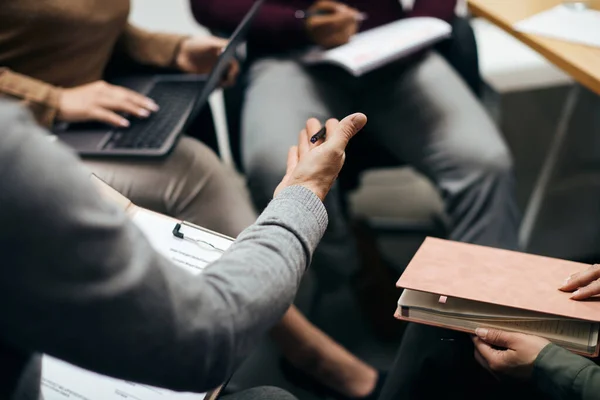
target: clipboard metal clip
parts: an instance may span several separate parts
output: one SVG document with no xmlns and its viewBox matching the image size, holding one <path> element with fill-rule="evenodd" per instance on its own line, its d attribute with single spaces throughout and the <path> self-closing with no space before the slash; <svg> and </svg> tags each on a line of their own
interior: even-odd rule
<svg viewBox="0 0 600 400">
<path fill-rule="evenodd" d="M 174 228 L 172 232 L 173 236 L 179 239 L 183 240 L 187 240 L 192 242 L 201 247 L 203 247 L 209 250 L 214 251 L 221 253 L 224 253 L 225 251 L 204 240 L 190 237 L 181 232 L 182 224 L 184 223 L 177 223 Z"/>
</svg>

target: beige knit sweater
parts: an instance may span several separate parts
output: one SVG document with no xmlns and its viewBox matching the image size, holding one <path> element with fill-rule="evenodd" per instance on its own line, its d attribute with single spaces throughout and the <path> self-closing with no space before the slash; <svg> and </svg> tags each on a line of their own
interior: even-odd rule
<svg viewBox="0 0 600 400">
<path fill-rule="evenodd" d="M 51 124 L 56 116 L 60 92 L 59 87 L 74 87 L 101 79 L 106 66 L 112 56 L 127 56 L 142 64 L 164 67 L 172 65 L 183 36 L 178 35 L 151 33 L 132 26 L 127 22 L 130 9 L 130 0 L 2 0 L 0 8 L 0 95 L 21 99 L 31 108 L 40 123 L 47 126 Z"/>
</svg>

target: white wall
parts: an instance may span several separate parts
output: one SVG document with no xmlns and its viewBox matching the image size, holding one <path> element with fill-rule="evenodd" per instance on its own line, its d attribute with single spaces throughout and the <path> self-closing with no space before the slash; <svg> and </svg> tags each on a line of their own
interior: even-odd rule
<svg viewBox="0 0 600 400">
<path fill-rule="evenodd" d="M 137 25 L 148 29 L 187 34 L 200 33 L 206 33 L 206 30 L 200 26 L 192 17 L 189 4 L 191 0 L 132 0 L 132 10 L 130 20 Z"/>
</svg>

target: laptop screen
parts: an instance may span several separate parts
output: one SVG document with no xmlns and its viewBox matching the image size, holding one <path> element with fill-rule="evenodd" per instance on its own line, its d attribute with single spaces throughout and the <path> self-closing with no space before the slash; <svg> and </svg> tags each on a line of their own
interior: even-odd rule
<svg viewBox="0 0 600 400">
<path fill-rule="evenodd" d="M 191 115 L 195 115 L 199 110 L 207 101 L 210 95 L 219 85 L 227 72 L 231 62 L 234 58 L 240 45 L 244 43 L 249 29 L 255 17 L 265 0 L 257 0 L 253 5 L 230 38 L 227 46 L 224 50 L 210 74 L 207 80 L 201 95 L 197 98 L 197 102 Z"/>
</svg>

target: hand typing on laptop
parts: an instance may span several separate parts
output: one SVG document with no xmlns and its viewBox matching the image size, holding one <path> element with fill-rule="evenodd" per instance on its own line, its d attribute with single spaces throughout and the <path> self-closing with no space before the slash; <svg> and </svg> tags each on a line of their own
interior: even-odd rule
<svg viewBox="0 0 600 400">
<path fill-rule="evenodd" d="M 79 122 L 94 121 L 103 122 L 118 127 L 126 127 L 130 125 L 129 121 L 117 113 L 123 113 L 135 116 L 139 118 L 146 118 L 153 112 L 158 111 L 159 107 L 153 100 L 129 89 L 109 84 L 103 81 L 99 81 L 69 89 L 63 89 L 60 98 L 57 118 L 66 122 Z"/>
<path fill-rule="evenodd" d="M 158 111 L 159 107 L 154 100 L 127 88 L 110 84 L 103 81 L 97 81 L 92 83 L 67 89 L 61 91 L 57 118 L 64 122 L 101 122 L 117 127 L 126 128 L 130 126 L 130 121 L 124 115 L 143 119 L 147 118 L 154 112 Z M 183 72 L 197 74 L 208 74 L 217 62 L 228 41 L 215 37 L 207 36 L 187 38 L 183 41 L 175 58 L 175 66 Z M 234 59 L 223 78 L 223 85 L 230 85 L 234 83 L 239 71 L 239 64 Z"/>
</svg>

